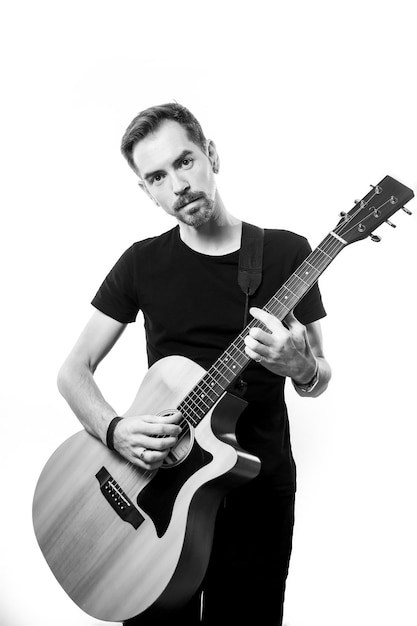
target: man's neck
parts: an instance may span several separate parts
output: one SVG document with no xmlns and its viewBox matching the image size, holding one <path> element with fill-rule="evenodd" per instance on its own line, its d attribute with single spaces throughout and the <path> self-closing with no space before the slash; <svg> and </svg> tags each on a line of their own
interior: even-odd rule
<svg viewBox="0 0 417 626">
<path fill-rule="evenodd" d="M 216 198 L 216 207 L 212 217 L 209 221 L 197 228 L 183 223 L 179 221 L 180 235 L 183 242 L 192 249 L 198 252 L 209 255 L 218 256 L 234 252 L 240 248 L 241 238 L 242 222 L 227 212 L 220 198 Z"/>
</svg>

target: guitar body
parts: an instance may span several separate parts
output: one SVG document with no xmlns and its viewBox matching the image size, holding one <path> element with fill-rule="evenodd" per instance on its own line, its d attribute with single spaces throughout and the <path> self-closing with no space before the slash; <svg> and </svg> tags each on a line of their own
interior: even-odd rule
<svg viewBox="0 0 417 626">
<path fill-rule="evenodd" d="M 85 431 L 78 432 L 67 440 L 56 450 L 43 469 L 36 488 L 33 505 L 33 520 L 36 537 L 45 558 L 59 583 L 80 608 L 96 618 L 111 621 L 123 621 L 136 615 L 162 612 L 183 605 L 197 589 L 204 576 L 210 555 L 215 518 L 220 500 L 231 488 L 251 479 L 259 473 L 260 460 L 240 449 L 234 436 L 235 423 L 246 404 L 242 399 L 226 392 L 195 428 L 191 428 L 186 453 L 182 442 L 178 461 L 154 471 L 146 471 L 128 462 Z M 158 414 L 175 409 L 188 391 L 205 373 L 204 369 L 185 357 L 172 356 L 162 359 L 149 369 L 132 405 L 125 415 Z"/>
</svg>

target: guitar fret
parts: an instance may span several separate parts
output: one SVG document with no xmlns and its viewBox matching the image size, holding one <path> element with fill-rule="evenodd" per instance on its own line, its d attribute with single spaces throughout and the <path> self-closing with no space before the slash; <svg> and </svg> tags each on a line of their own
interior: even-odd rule
<svg viewBox="0 0 417 626">
<path fill-rule="evenodd" d="M 194 388 L 183 401 L 179 407 L 178 407 L 181 412 L 183 412 L 181 406 L 183 406 L 191 411 L 190 420 L 194 421 L 196 417 L 198 424 L 200 420 L 205 415 L 207 411 L 212 406 L 205 401 L 206 400 L 200 401 L 202 400 L 198 393 L 197 388 Z M 202 406 L 203 403 L 206 406 Z"/>
<path fill-rule="evenodd" d="M 193 426 L 197 426 L 206 413 L 207 411 L 198 406 L 194 407 L 190 406 L 189 398 L 178 405 L 178 409 L 181 413 L 183 418 L 190 422 Z"/>
<path fill-rule="evenodd" d="M 293 292 L 284 285 L 281 289 L 279 293 L 280 294 L 282 294 L 282 299 L 283 297 L 284 302 L 282 302 L 287 308 L 291 309 L 293 308 L 293 304 L 292 303 L 297 301 L 298 298 L 294 292 Z"/>
<path fill-rule="evenodd" d="M 195 390 L 193 389 L 189 394 L 187 397 L 187 403 L 189 408 L 194 412 L 199 411 L 200 407 L 198 403 L 195 399 Z"/>
<path fill-rule="evenodd" d="M 299 278 L 299 280 L 300 280 L 306 285 L 310 286 L 310 283 L 306 281 L 300 276 L 297 273 L 293 274 Z"/>
<path fill-rule="evenodd" d="M 238 337 L 230 347 L 213 365 L 210 370 L 200 381 L 183 402 L 183 406 L 191 405 L 192 412 L 201 413 L 203 409 L 204 414 L 214 405 L 224 392 L 225 390 L 236 377 L 243 367 L 249 361 L 249 357 L 236 345 L 238 341 L 244 346 L 243 338 Z"/>
<path fill-rule="evenodd" d="M 307 260 L 304 263 L 304 264 L 309 266 L 313 271 L 316 275 L 317 276 L 313 279 L 315 280 L 316 277 L 320 275 L 320 271 L 311 263 Z M 308 274 L 306 273 L 310 274 L 310 270 L 308 270 L 304 273 Z"/>
<path fill-rule="evenodd" d="M 271 299 L 271 300 L 275 300 L 278 304 L 286 307 L 287 308 L 288 308 L 286 303 L 282 302 L 278 296 L 279 295 L 274 295 Z"/>
<path fill-rule="evenodd" d="M 287 290 L 291 295 L 297 298 L 299 296 L 296 293 L 291 290 L 288 286 L 284 285 L 283 288 Z"/>
<path fill-rule="evenodd" d="M 193 395 L 196 396 L 196 400 L 192 400 L 198 407 L 198 403 L 202 403 L 205 407 L 207 409 L 209 409 L 211 405 L 209 405 L 211 404 L 206 402 L 207 394 L 204 393 L 200 393 L 196 391 L 192 391 Z"/>
<path fill-rule="evenodd" d="M 223 392 L 223 389 L 219 395 L 216 390 L 212 387 L 206 385 L 208 389 L 201 388 L 198 393 L 198 397 L 209 409 L 217 401 Z"/>
<path fill-rule="evenodd" d="M 231 379 L 226 375 L 229 374 L 233 374 L 232 370 L 230 369 L 226 363 L 217 361 L 217 364 L 213 365 L 213 367 L 216 371 L 218 373 L 224 378 L 228 385 L 229 383 L 230 385 Z M 222 367 L 226 370 L 223 372 L 218 368 Z"/>
<path fill-rule="evenodd" d="M 225 356 L 220 358 L 221 363 L 230 371 L 234 374 L 233 370 L 235 370 L 237 362 L 235 360 L 229 353 L 225 353 Z M 232 361 L 232 365 L 230 368 L 229 361 L 230 360 Z"/>
<path fill-rule="evenodd" d="M 183 418 L 190 422 L 193 426 L 197 426 L 200 421 L 203 416 L 204 418 L 204 412 L 200 417 L 195 415 L 195 409 L 191 408 L 186 398 L 178 405 L 178 409 L 181 413 Z"/>
<path fill-rule="evenodd" d="M 284 303 L 276 294 L 275 296 L 273 296 L 271 300 L 275 301 L 275 305 L 279 305 L 277 310 L 274 309 L 276 308 L 271 306 L 271 311 L 273 315 L 278 316 L 279 312 L 279 307 L 281 307 L 285 308 L 287 312 L 291 310 L 291 308 L 288 304 L 288 301 Z"/>
<path fill-rule="evenodd" d="M 208 373 L 203 378 L 181 403 L 178 408 L 186 419 L 191 422 L 193 426 L 196 426 L 217 401 L 224 392 L 223 386 Z M 212 379 L 210 382 L 205 379 Z M 220 373 L 224 377 L 225 376 Z"/>
<path fill-rule="evenodd" d="M 220 376 L 224 379 L 224 381 L 226 384 L 226 386 L 230 384 L 230 380 L 228 378 L 225 373 L 221 372 L 219 368 L 222 364 L 216 365 L 216 363 L 210 368 L 213 370 Z M 223 385 L 225 383 L 220 383 Z"/>
<path fill-rule="evenodd" d="M 319 247 L 321 246 L 318 246 L 316 250 L 319 251 L 327 257 L 332 260 L 333 260 L 333 257 L 326 252 Z"/>
<path fill-rule="evenodd" d="M 245 345 L 244 338 L 247 334 L 246 330 L 245 334 L 238 337 L 234 344 L 232 344 L 233 348 L 237 353 L 234 358 L 240 368 L 244 367 L 244 366 L 248 361 L 249 357 L 245 354 Z M 238 341 L 240 345 L 236 345 Z"/>
<path fill-rule="evenodd" d="M 224 390 L 220 383 L 209 373 L 208 372 L 207 377 L 211 379 L 210 383 L 206 382 L 207 390 L 208 392 L 212 392 L 211 391 L 220 397 Z M 217 392 L 216 385 L 221 392 L 219 395 Z"/>
<path fill-rule="evenodd" d="M 197 397 L 198 395 L 198 400 L 202 400 L 207 407 L 211 407 L 210 403 L 215 403 L 223 392 L 223 390 L 220 385 L 213 380 L 210 384 L 206 381 L 204 377 L 197 386 L 194 392 Z M 215 387 L 216 383 L 221 391 L 219 395 Z M 207 397 L 210 402 L 208 405 L 207 403 Z"/>
</svg>

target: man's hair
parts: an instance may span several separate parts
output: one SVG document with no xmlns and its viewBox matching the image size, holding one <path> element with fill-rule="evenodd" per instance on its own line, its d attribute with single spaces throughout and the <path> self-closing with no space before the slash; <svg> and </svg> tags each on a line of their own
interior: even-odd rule
<svg viewBox="0 0 417 626">
<path fill-rule="evenodd" d="M 186 130 L 189 139 L 205 152 L 206 140 L 203 131 L 199 122 L 187 108 L 177 103 L 169 103 L 161 105 L 153 106 L 142 111 L 133 119 L 124 133 L 121 144 L 121 151 L 132 169 L 137 173 L 137 169 L 133 160 L 133 151 L 136 144 L 150 134 L 156 131 L 164 120 L 171 120 L 177 122 Z"/>
</svg>

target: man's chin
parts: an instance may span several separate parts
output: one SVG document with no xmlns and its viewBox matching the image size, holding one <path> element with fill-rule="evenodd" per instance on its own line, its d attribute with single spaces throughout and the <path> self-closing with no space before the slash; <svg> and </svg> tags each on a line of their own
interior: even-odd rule
<svg viewBox="0 0 417 626">
<path fill-rule="evenodd" d="M 213 208 L 204 206 L 200 208 L 194 207 L 188 211 L 180 211 L 177 216 L 179 220 L 185 224 L 193 227 L 198 228 L 209 221 L 212 216 L 213 212 Z"/>
</svg>

